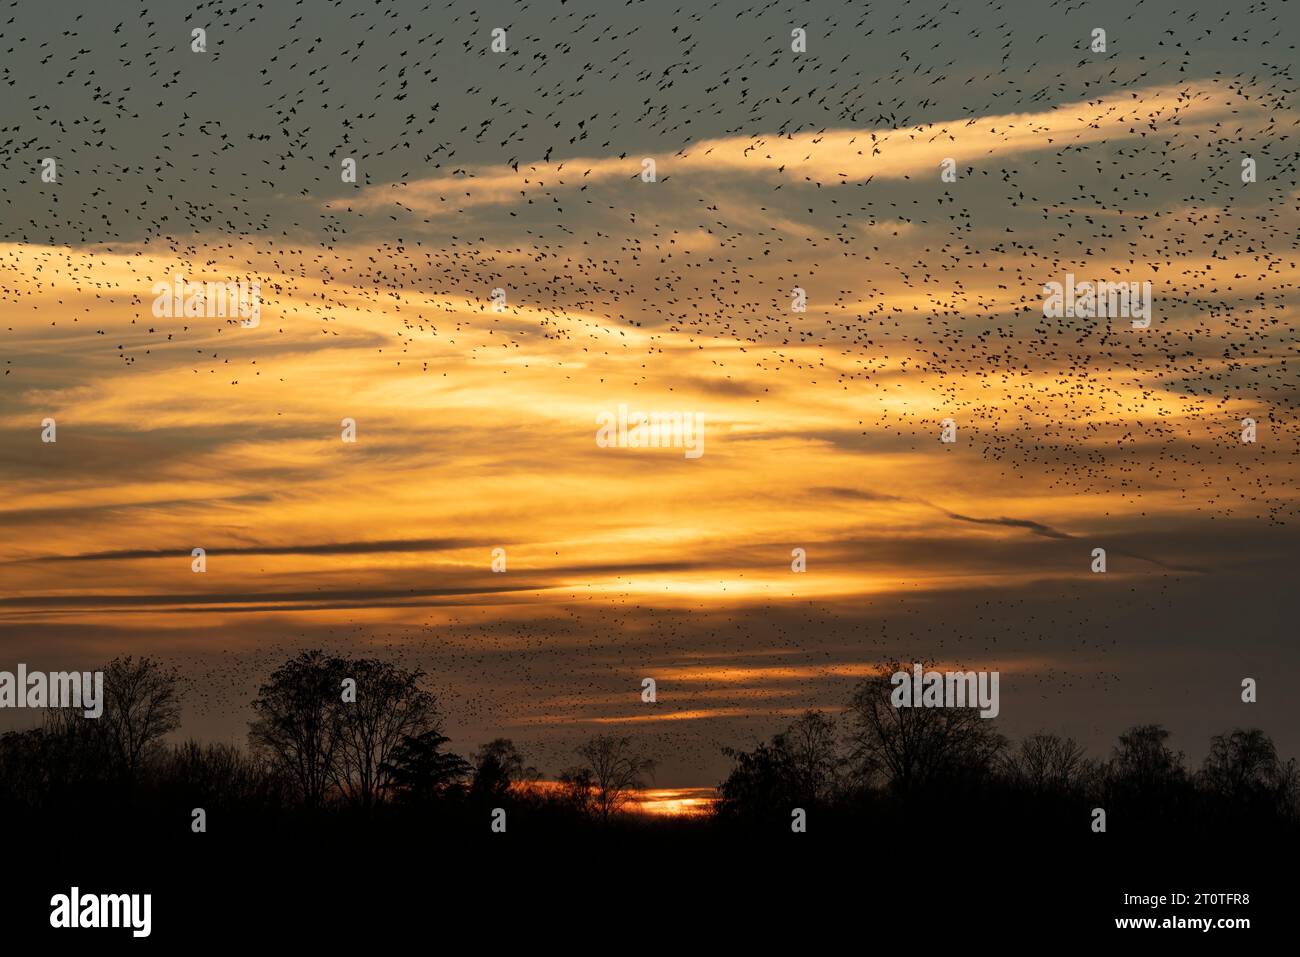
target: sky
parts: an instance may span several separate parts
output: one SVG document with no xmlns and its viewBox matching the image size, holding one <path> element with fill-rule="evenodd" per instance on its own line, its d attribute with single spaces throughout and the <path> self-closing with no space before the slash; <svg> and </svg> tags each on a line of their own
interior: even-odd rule
<svg viewBox="0 0 1300 957">
<path fill-rule="evenodd" d="M 427 671 L 457 751 L 506 735 L 554 775 L 592 733 L 627 733 L 658 759 L 661 788 L 716 785 L 729 766 L 722 747 L 752 747 L 809 707 L 839 713 L 856 683 L 891 659 L 1001 672 L 1001 731 L 1069 733 L 1100 757 L 1128 725 L 1160 721 L 1195 762 L 1216 732 L 1262 726 L 1287 756 L 1300 754 L 1296 591 L 1298 126 L 1294 4 L 918 3 L 98 4 L 83 11 L 23 1 L 0 6 L 0 667 L 93 669 L 116 654 L 158 655 L 185 675 L 183 735 L 243 743 L 255 689 L 277 664 L 306 647 L 384 657 Z M 1044 285 L 1067 278 L 1152 283 L 1152 326 L 1135 330 L 1127 317 L 1044 316 Z M 261 318 L 156 316 L 154 285 L 174 278 L 259 283 Z M 704 449 L 601 447 L 597 422 L 620 407 L 704 417 Z M 1258 703 L 1241 702 L 1244 677 L 1259 681 Z M 6 712 L 0 726 L 30 725 L 30 713 Z M 206 549 L 206 572 L 191 571 L 191 549 Z"/>
</svg>

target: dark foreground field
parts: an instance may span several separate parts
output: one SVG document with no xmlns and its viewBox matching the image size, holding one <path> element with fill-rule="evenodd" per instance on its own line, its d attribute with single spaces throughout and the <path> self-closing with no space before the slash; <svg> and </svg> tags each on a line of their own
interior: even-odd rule
<svg viewBox="0 0 1300 957">
<path fill-rule="evenodd" d="M 1046 931 L 1068 940 L 1126 934 L 1187 942 L 1193 937 L 1230 943 L 1279 933 L 1285 918 L 1297 851 L 1294 842 L 1267 844 L 1228 835 L 1136 840 L 1089 834 L 1064 842 L 1056 835 L 1005 837 L 989 831 L 914 828 L 796 834 L 737 833 L 672 821 L 652 821 L 643 826 L 540 834 L 523 831 L 474 837 L 433 827 L 351 826 L 337 821 L 316 831 L 295 827 L 261 833 L 184 835 L 169 841 L 143 839 L 129 827 L 87 839 L 77 828 L 9 835 L 4 924 L 9 940 L 39 937 L 101 948 L 268 942 L 386 948 L 409 941 L 428 946 L 629 946 L 638 950 L 797 944 L 801 952 L 819 952 L 852 940 L 915 947 L 961 943 L 978 948 L 1042 941 Z M 136 940 L 125 929 L 51 930 L 50 898 L 76 885 L 85 893 L 151 893 L 152 931 L 148 940 Z M 1251 929 L 1115 929 L 1115 917 L 1249 917 Z M 1248 893 L 1249 904 L 1162 907 L 1124 906 L 1124 895 Z"/>
</svg>

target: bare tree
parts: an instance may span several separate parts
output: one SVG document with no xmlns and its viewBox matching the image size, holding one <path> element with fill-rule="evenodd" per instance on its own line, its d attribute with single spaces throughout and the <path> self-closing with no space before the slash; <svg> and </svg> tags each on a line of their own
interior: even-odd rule
<svg viewBox="0 0 1300 957">
<path fill-rule="evenodd" d="M 1198 782 L 1211 794 L 1237 807 L 1257 811 L 1266 808 L 1285 818 L 1294 819 L 1300 802 L 1300 779 L 1295 760 L 1281 761 L 1270 737 L 1259 728 L 1235 730 L 1227 734 L 1215 735 L 1198 777 Z"/>
<path fill-rule="evenodd" d="M 578 755 L 585 759 L 590 770 L 595 788 L 594 809 L 605 822 L 628 802 L 633 790 L 644 788 L 646 775 L 652 775 L 656 762 L 635 749 L 629 737 L 596 736 L 577 749 Z"/>
<path fill-rule="evenodd" d="M 1203 764 L 1200 777 L 1206 787 L 1218 793 L 1234 797 L 1270 787 L 1277 772 L 1278 758 L 1274 743 L 1261 729 L 1238 729 L 1228 734 L 1215 735 Z"/>
<path fill-rule="evenodd" d="M 895 707 L 891 699 L 893 688 L 889 675 L 909 669 L 898 662 L 888 662 L 881 668 L 882 673 L 863 680 L 855 690 L 849 708 L 851 756 L 857 778 L 866 785 L 878 779 L 903 792 L 960 775 L 979 774 L 989 770 L 1005 746 L 1005 739 L 990 728 L 989 722 L 980 717 L 978 707 Z"/>
<path fill-rule="evenodd" d="M 323 803 L 329 785 L 336 775 L 336 761 L 342 733 L 342 679 L 348 675 L 343 661 L 314 650 L 302 653 L 278 668 L 261 688 L 253 706 L 256 718 L 250 726 L 249 741 L 255 750 L 264 754 L 294 782 L 304 803 L 313 809 Z"/>
<path fill-rule="evenodd" d="M 142 763 L 159 744 L 162 737 L 179 727 L 180 707 L 177 672 L 154 659 L 126 657 L 113 658 L 104 668 L 104 710 L 100 718 L 110 751 L 129 787 L 134 785 Z"/>
<path fill-rule="evenodd" d="M 838 786 L 843 760 L 838 752 L 834 719 L 819 711 L 808 710 L 791 724 L 784 733 L 774 738 L 774 745 L 787 756 L 790 774 L 797 793 L 802 800 L 820 800 L 830 798 Z"/>
<path fill-rule="evenodd" d="M 560 788 L 561 801 L 579 814 L 585 816 L 594 812 L 597 789 L 592 771 L 584 767 L 574 767 L 563 770 L 557 778 Z"/>
<path fill-rule="evenodd" d="M 1112 781 L 1140 793 L 1153 793 L 1169 787 L 1181 785 L 1186 779 L 1183 751 L 1174 752 L 1166 743 L 1170 733 L 1160 725 L 1143 725 L 1132 727 L 1120 735 L 1119 742 L 1113 751 L 1108 770 Z"/>
<path fill-rule="evenodd" d="M 338 747 L 332 769 L 334 781 L 344 796 L 363 807 L 369 807 L 385 796 L 392 781 L 391 756 L 406 736 L 415 738 L 427 731 L 438 730 L 437 702 L 434 696 L 419 686 L 423 672 L 408 671 L 375 659 L 346 660 L 340 667 L 356 682 L 354 701 L 344 703 L 340 715 Z"/>
<path fill-rule="evenodd" d="M 1080 784 L 1089 767 L 1083 748 L 1071 738 L 1062 738 L 1054 734 L 1038 733 L 1025 738 L 1017 749 L 1005 758 L 1004 769 L 1009 777 L 1017 783 L 1037 792 L 1068 790 Z"/>
<path fill-rule="evenodd" d="M 1100 792 L 1109 807 L 1123 808 L 1120 818 L 1133 827 L 1159 827 L 1186 815 L 1197 796 L 1184 763 L 1184 754 L 1168 746 L 1169 733 L 1161 725 L 1133 726 L 1121 734 L 1111 757 L 1103 766 L 1099 781 Z"/>
<path fill-rule="evenodd" d="M 258 756 L 251 755 L 230 744 L 218 743 L 201 744 L 192 739 L 174 747 L 163 764 L 161 778 L 168 793 L 182 800 L 193 797 L 206 807 L 253 809 L 279 806 L 289 795 L 287 781 Z"/>
</svg>

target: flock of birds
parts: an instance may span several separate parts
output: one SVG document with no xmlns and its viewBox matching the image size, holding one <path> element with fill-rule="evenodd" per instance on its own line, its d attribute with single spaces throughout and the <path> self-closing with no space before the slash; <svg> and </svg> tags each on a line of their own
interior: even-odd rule
<svg viewBox="0 0 1300 957">
<path fill-rule="evenodd" d="M 372 361 L 437 375 L 421 352 L 487 326 L 498 350 L 544 339 L 605 356 L 640 353 L 643 384 L 673 381 L 661 358 L 673 342 L 736 341 L 750 366 L 700 354 L 702 377 L 767 382 L 753 397 L 778 416 L 781 388 L 858 389 L 868 398 L 859 428 L 932 442 L 944 413 L 1009 473 L 1032 468 L 1065 489 L 1141 498 L 1145 487 L 1197 482 L 1184 493 L 1205 513 L 1281 524 L 1294 517 L 1295 497 L 1277 482 L 1296 457 L 1295 305 L 1298 229 L 1295 15 L 1285 3 L 1257 2 L 1247 11 L 1152 3 L 860 2 L 648 4 L 543 0 L 497 5 L 405 2 L 106 4 L 81 11 L 21 0 L 0 7 L 0 303 L 11 316 L 44 308 L 39 277 L 58 276 L 70 303 L 41 324 L 94 328 L 109 362 L 145 368 L 208 336 L 215 321 L 150 317 L 146 260 L 167 260 L 193 276 L 234 261 L 265 289 L 267 338 L 310 324 L 335 337 L 342 311 L 370 311 L 390 326 Z M 488 724 L 504 708 L 501 687 L 528 688 L 557 668 L 588 676 L 566 690 L 595 699 L 612 693 L 607 674 L 646 650 L 594 639 L 640 619 L 663 656 L 690 655 L 695 630 L 668 611 L 635 605 L 558 610 L 524 625 L 467 623 L 445 635 L 378 634 L 361 623 L 339 629 L 338 646 L 371 649 L 436 672 L 455 714 Z M 964 159 L 952 184 L 931 167 L 893 179 L 873 174 L 873 162 L 903 138 L 959 131 L 980 117 L 1036 113 L 1157 88 L 1211 89 L 1234 105 L 1230 116 L 1203 127 L 1153 108 L 1121 138 Z M 861 159 L 837 177 L 777 169 L 755 181 L 673 173 L 673 163 L 703 141 L 747 137 L 760 144 L 845 129 L 862 131 Z M 1140 336 L 1107 319 L 1042 317 L 1040 286 L 1068 269 L 1100 259 L 1156 282 L 1159 317 Z M 238 707 L 296 640 L 257 649 L 201 654 L 185 661 L 197 713 Z M 786 616 L 768 608 L 762 634 L 739 621 L 716 622 L 726 647 L 795 660 L 854 646 L 829 615 Z M 230 382 L 275 372 L 273 360 L 193 347 L 193 371 Z M 896 382 L 886 370 L 931 389 L 942 414 L 902 415 L 886 401 Z M 100 275 L 94 255 L 139 257 L 137 290 Z M 652 732 L 667 752 L 713 747 L 682 727 Z M 1234 443 L 1240 417 L 1251 414 L 1267 437 L 1245 458 Z M 589 157 L 628 160 L 628 175 L 585 182 Z M 5 391 L 34 387 L 32 376 L 3 344 Z M 824 691 L 827 674 L 792 678 L 791 702 Z M 639 158 L 661 156 L 665 175 L 650 187 L 638 182 Z M 1089 27 L 1110 25 L 1111 53 L 1090 51 Z M 492 313 L 488 296 L 508 276 L 508 315 Z M 475 193 L 498 175 L 509 196 L 482 204 Z M 1243 155 L 1258 160 L 1259 181 L 1243 185 L 1237 173 Z M 896 628 L 924 640 L 928 631 L 900 608 Z M 790 313 L 791 287 L 810 290 L 808 313 Z M 791 52 L 791 27 L 807 30 L 808 52 Z M 39 180 L 43 156 L 58 160 L 57 182 Z M 357 183 L 339 178 L 342 159 L 356 159 Z M 833 368 L 814 360 L 807 346 L 838 358 Z M 496 27 L 505 29 L 506 50 L 492 50 Z M 1150 414 L 1156 400 L 1178 414 Z M 129 327 L 102 317 L 133 314 Z"/>
</svg>

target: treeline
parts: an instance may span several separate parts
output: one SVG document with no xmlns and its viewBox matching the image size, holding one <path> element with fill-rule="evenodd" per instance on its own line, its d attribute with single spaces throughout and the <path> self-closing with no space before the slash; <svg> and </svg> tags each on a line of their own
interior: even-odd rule
<svg viewBox="0 0 1300 957">
<path fill-rule="evenodd" d="M 104 666 L 104 714 L 93 720 L 70 708 L 46 710 L 40 727 L 0 735 L 0 815 L 8 822 L 54 818 L 116 828 L 127 822 L 150 830 L 197 829 L 202 810 L 202 827 L 279 832 L 335 824 L 387 822 L 433 828 L 462 824 L 486 831 L 493 810 L 502 809 L 509 828 L 581 826 L 591 821 L 626 825 L 625 807 L 636 791 L 647 786 L 655 764 L 626 737 L 599 734 L 585 741 L 551 787 L 536 787 L 543 776 L 510 739 L 496 738 L 465 757 L 450 750 L 438 699 L 423 687 L 425 674 L 376 659 L 332 656 L 309 650 L 282 664 L 257 691 L 246 747 L 193 741 L 170 745 L 164 740 L 180 727 L 182 695 L 179 673 L 152 658 L 121 657 Z"/>
<path fill-rule="evenodd" d="M 734 764 L 711 814 L 670 819 L 623 813 L 637 791 L 649 785 L 656 762 L 626 737 L 599 734 L 583 742 L 553 783 L 538 787 L 542 775 L 510 739 L 498 738 L 463 756 L 450 749 L 438 700 L 424 686 L 426 675 L 375 659 L 332 656 L 309 650 L 286 662 L 258 689 L 246 747 L 199 742 L 165 743 L 180 726 L 182 687 L 177 672 L 150 658 L 119 657 L 104 667 L 104 714 L 93 720 L 74 710 L 49 710 L 38 728 L 0 735 L 0 815 L 11 825 L 75 821 L 86 826 L 139 828 L 154 834 L 186 833 L 202 827 L 228 833 L 310 833 L 332 823 L 367 828 L 392 825 L 404 832 L 485 833 L 496 816 L 514 833 L 593 828 L 713 829 L 720 833 L 790 833 L 801 815 L 809 832 L 968 828 L 1032 838 L 1096 832 L 1101 810 L 1106 831 L 1151 836 L 1162 834 L 1295 835 L 1300 827 L 1300 777 L 1294 760 L 1282 761 L 1269 737 L 1257 729 L 1237 729 L 1214 737 L 1204 763 L 1192 770 L 1159 725 L 1137 726 L 1122 734 L 1109 757 L 1093 761 L 1072 739 L 1041 733 L 1012 744 L 973 708 L 895 708 L 890 702 L 892 662 L 859 685 L 841 716 L 811 710 L 752 751 L 726 751 Z"/>
<path fill-rule="evenodd" d="M 910 666 L 888 661 L 879 676 L 861 681 L 840 717 L 809 710 L 769 741 L 748 752 L 729 751 L 735 766 L 721 787 L 714 820 L 723 827 L 767 829 L 790 825 L 794 808 L 822 827 L 896 830 L 969 828 L 1032 841 L 1037 837 L 1117 833 L 1142 838 L 1297 836 L 1300 831 L 1300 776 L 1295 759 L 1281 760 L 1270 737 L 1258 728 L 1240 728 L 1215 735 L 1200 768 L 1189 768 L 1184 753 L 1171 748 L 1168 731 L 1156 724 L 1135 726 L 1122 733 L 1108 757 L 1095 761 L 1071 738 L 1041 732 L 1013 744 L 974 708 L 895 708 L 890 700 L 893 686 L 887 676 Z"/>
</svg>

